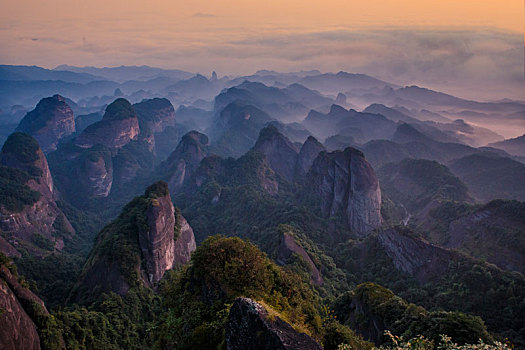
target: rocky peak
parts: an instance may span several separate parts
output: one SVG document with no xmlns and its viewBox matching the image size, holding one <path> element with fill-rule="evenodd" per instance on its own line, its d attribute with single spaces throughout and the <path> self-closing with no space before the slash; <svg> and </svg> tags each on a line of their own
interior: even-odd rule
<svg viewBox="0 0 525 350">
<path fill-rule="evenodd" d="M 0 192 L 3 200 L 0 204 L 0 231 L 4 232 L 5 238 L 2 250 L 12 256 L 18 255 L 13 252 L 14 247 L 23 245 L 29 253 L 42 254 L 44 248 L 34 243 L 46 240 L 50 243 L 45 250 L 62 249 L 63 245 L 63 238 L 74 233 L 74 229 L 60 209 L 56 206 L 53 183 L 46 158 L 35 139 L 27 134 L 18 132 L 9 136 L 5 143 L 0 154 L 0 179 Z"/>
<path fill-rule="evenodd" d="M 269 312 L 260 304 L 248 298 L 237 298 L 231 307 L 226 328 L 226 348 L 229 350 L 242 350 L 246 349 L 261 350 L 292 350 L 305 349 L 314 350 L 322 348 L 315 340 L 306 334 L 298 332 L 290 325 L 277 316 L 269 317 Z"/>
<path fill-rule="evenodd" d="M 103 229 L 92 252 L 85 266 L 80 282 L 75 289 L 72 296 L 73 300 L 82 301 L 97 296 L 92 293 L 113 292 L 125 295 L 131 287 L 153 287 L 163 276 L 165 272 L 178 264 L 188 263 L 191 252 L 196 248 L 195 240 L 192 229 L 184 218 L 175 212 L 168 189 L 167 183 L 160 181 L 147 188 L 144 195 L 137 197 L 127 204 L 117 219 Z"/>
<path fill-rule="evenodd" d="M 404 123 L 399 125 L 396 130 L 392 138 L 392 141 L 402 144 L 413 142 L 425 142 L 431 139 L 425 135 L 409 124 Z"/>
<path fill-rule="evenodd" d="M 56 150 L 59 141 L 75 132 L 75 124 L 74 113 L 67 103 L 65 98 L 59 95 L 54 96 L 42 99 L 37 105 L 35 109 L 27 113 L 18 126 L 16 131 L 24 132 L 33 136 L 38 142 L 45 153 Z"/>
<path fill-rule="evenodd" d="M 321 205 L 321 213 L 326 217 L 341 215 L 351 230 L 359 236 L 364 236 L 372 230 L 379 227 L 382 222 L 380 211 L 381 207 L 381 193 L 378 180 L 373 169 L 364 157 L 363 153 L 350 147 L 343 151 L 321 152 L 315 160 L 306 178 L 308 191 L 319 197 Z"/>
<path fill-rule="evenodd" d="M 314 136 L 309 136 L 302 146 L 299 153 L 296 166 L 295 174 L 296 179 L 301 179 L 307 174 L 315 159 L 319 154 L 320 152 L 325 150 L 325 148 Z"/>
<path fill-rule="evenodd" d="M 346 95 L 342 93 L 338 93 L 337 97 L 336 98 L 336 103 L 340 105 L 345 105 L 347 101 L 347 97 Z"/>
<path fill-rule="evenodd" d="M 202 160 L 206 157 L 208 153 L 209 141 L 207 136 L 196 131 L 191 131 L 183 136 L 182 139 L 176 149 L 171 154 L 166 161 L 159 166 L 159 170 L 163 175 L 168 183 L 172 191 L 177 191 L 184 183 L 188 179 L 192 176 Z"/>
<path fill-rule="evenodd" d="M 176 222 L 174 213 L 174 207 L 171 200 L 166 183 L 159 182 L 149 187 L 146 191 L 145 195 L 150 201 L 146 208 L 145 214 L 146 220 L 146 225 L 139 226 L 138 238 L 149 283 L 153 285 L 161 279 L 165 271 L 173 267 L 175 250 L 174 231 Z"/>
<path fill-rule="evenodd" d="M 257 141 L 252 150 L 259 152 L 265 155 L 272 169 L 281 176 L 290 181 L 294 180 L 295 166 L 297 160 L 298 152 L 294 144 L 291 143 L 285 136 L 281 134 L 275 126 L 269 125 L 261 130 Z"/>
<path fill-rule="evenodd" d="M 141 130 L 144 129 L 142 125 L 150 131 L 154 133 L 162 132 L 166 127 L 175 125 L 175 111 L 173 106 L 169 100 L 165 98 L 155 98 L 151 99 L 147 99 L 133 105 L 139 119 L 139 123 L 141 124 Z"/>
<path fill-rule="evenodd" d="M 138 118 L 132 105 L 125 98 L 119 98 L 107 107 L 104 115 L 101 121 L 94 123 L 89 126 L 79 135 L 75 141 L 76 145 L 83 148 L 88 148 L 97 144 L 101 144 L 109 148 L 114 149 L 121 148 L 133 140 L 137 139 L 140 132 Z"/>
<path fill-rule="evenodd" d="M 53 182 L 46 158 L 37 141 L 31 136 L 27 134 L 19 132 L 15 132 L 8 137 L 2 148 L 0 155 L 0 164 L 11 167 L 17 168 L 25 171 L 37 180 L 37 184 L 44 185 L 39 187 L 39 190 L 45 194 L 53 192 Z"/>
</svg>

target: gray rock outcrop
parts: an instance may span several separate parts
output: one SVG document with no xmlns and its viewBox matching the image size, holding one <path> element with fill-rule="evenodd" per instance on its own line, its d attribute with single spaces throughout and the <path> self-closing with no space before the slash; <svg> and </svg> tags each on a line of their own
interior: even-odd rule
<svg viewBox="0 0 525 350">
<path fill-rule="evenodd" d="M 381 212 L 381 193 L 379 183 L 373 169 L 364 157 L 363 153 L 350 147 L 343 151 L 321 152 L 314 162 L 307 176 L 307 190 L 320 198 L 320 208 L 323 216 L 328 217 L 342 215 L 349 228 L 359 236 L 365 236 L 372 230 L 379 227 L 382 223 Z"/>
<path fill-rule="evenodd" d="M 297 332 L 291 325 L 287 323 L 277 316 L 272 319 L 269 318 L 268 311 L 261 305 L 248 298 L 238 298 L 231 307 L 226 328 L 226 348 L 229 350 L 244 350 L 248 349 L 255 350 L 321 350 L 322 348 L 315 340 L 306 334 Z"/>
</svg>

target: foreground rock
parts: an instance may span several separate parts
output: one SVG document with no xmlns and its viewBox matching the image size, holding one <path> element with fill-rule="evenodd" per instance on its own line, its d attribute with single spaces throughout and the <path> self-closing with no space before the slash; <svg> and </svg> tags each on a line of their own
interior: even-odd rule
<svg viewBox="0 0 525 350">
<path fill-rule="evenodd" d="M 8 259 L 0 253 L 0 349 L 5 350 L 13 350 L 24 349 L 39 350 L 43 339 L 48 348 L 59 349 L 65 349 L 64 342 L 61 335 L 51 336 L 45 332 L 50 329 L 43 329 L 46 324 L 49 313 L 46 308 L 43 301 L 23 285 L 19 277 Z"/>
<path fill-rule="evenodd" d="M 243 350 L 247 349 L 258 350 L 290 350 L 294 349 L 298 350 L 323 349 L 313 338 L 305 334 L 297 332 L 291 325 L 287 323 L 277 316 L 270 316 L 267 310 L 261 305 L 248 298 L 237 298 L 231 308 L 226 329 L 226 345 L 228 350 Z"/>
</svg>

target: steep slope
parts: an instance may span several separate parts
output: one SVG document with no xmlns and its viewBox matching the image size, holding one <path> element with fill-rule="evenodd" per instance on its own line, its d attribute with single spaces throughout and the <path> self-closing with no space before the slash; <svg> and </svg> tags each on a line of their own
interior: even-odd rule
<svg viewBox="0 0 525 350">
<path fill-rule="evenodd" d="M 501 149 L 512 155 L 525 157 L 525 135 L 523 135 L 518 137 L 494 143 L 489 144 L 489 146 Z"/>
<path fill-rule="evenodd" d="M 396 123 L 379 114 L 359 112 L 352 109 L 347 110 L 340 106 L 336 105 L 332 105 L 328 114 L 322 113 L 312 110 L 307 116 L 302 123 L 309 130 L 316 136 L 323 139 L 335 135 L 349 136 L 354 138 L 356 142 L 363 143 L 375 139 L 389 139 L 395 131 L 396 127 Z"/>
<path fill-rule="evenodd" d="M 525 230 L 525 206 L 523 202 L 503 200 L 496 200 L 483 205 L 469 205 L 451 202 L 445 202 L 427 211 L 423 217 L 415 217 L 413 223 L 422 231 L 427 233 L 426 238 L 436 244 L 445 247 L 459 250 L 479 259 L 485 260 L 503 269 L 525 273 L 525 243 L 523 239 Z"/>
<path fill-rule="evenodd" d="M 306 177 L 307 191 L 320 199 L 320 210 L 325 217 L 342 216 L 350 229 L 360 236 L 364 236 L 372 230 L 380 226 L 382 221 L 380 212 L 381 202 L 381 194 L 378 180 L 373 169 L 365 159 L 363 153 L 353 148 L 348 148 L 343 151 L 321 152 L 315 160 L 309 172 Z"/>
<path fill-rule="evenodd" d="M 272 125 L 261 129 L 256 143 L 252 150 L 264 154 L 273 170 L 280 175 L 289 181 L 294 180 L 295 171 L 295 167 L 298 155 L 298 151 L 294 145 Z"/>
<path fill-rule="evenodd" d="M 325 150 L 325 147 L 318 141 L 313 136 L 309 136 L 300 149 L 295 167 L 295 179 L 301 181 L 310 169 L 315 159 L 319 154 L 321 152 Z"/>
<path fill-rule="evenodd" d="M 221 156 L 227 157 L 228 156 L 239 157 L 253 147 L 258 137 L 260 129 L 273 120 L 267 113 L 260 109 L 251 105 L 236 101 L 227 105 L 219 112 L 214 121 L 209 133 L 211 137 L 213 152 Z"/>
<path fill-rule="evenodd" d="M 320 350 L 323 348 L 313 339 L 304 333 L 299 333 L 290 325 L 277 316 L 271 320 L 269 313 L 263 306 L 248 298 L 237 298 L 230 309 L 228 320 L 226 327 L 226 345 L 228 349 L 235 350 L 253 349 L 262 350 L 286 350 L 305 349 Z"/>
<path fill-rule="evenodd" d="M 441 334 L 446 334 L 452 338 L 454 342 L 461 344 L 468 343 L 472 344 L 477 343 L 479 339 L 489 343 L 493 340 L 480 318 L 464 314 L 459 312 L 427 311 L 423 307 L 411 304 L 396 295 L 391 291 L 379 285 L 369 282 L 358 285 L 353 291 L 345 293 L 336 300 L 334 307 L 337 318 L 354 329 L 366 339 L 373 341 L 378 345 L 389 341 L 383 331 L 387 330 L 398 336 L 402 334 L 406 340 L 418 335 L 422 335 L 438 343 Z"/>
<path fill-rule="evenodd" d="M 277 255 L 276 262 L 281 265 L 285 265 L 291 262 L 289 261 L 294 258 L 294 255 L 300 257 L 307 264 L 310 271 L 310 277 L 312 282 L 317 285 L 323 285 L 323 279 L 317 267 L 308 254 L 295 240 L 293 236 L 289 233 L 285 232 L 282 236 L 279 245 L 277 249 Z"/>
<path fill-rule="evenodd" d="M 196 131 L 191 131 L 183 136 L 182 139 L 175 150 L 170 155 L 167 160 L 160 164 L 156 171 L 168 182 L 171 192 L 175 193 L 181 189 L 182 187 L 195 172 L 200 163 L 208 154 L 209 143 L 207 136 Z"/>
<path fill-rule="evenodd" d="M 45 155 L 34 138 L 24 133 L 13 133 L 6 141 L 0 154 L 2 198 L 0 209 L 1 216 L 0 227 L 9 244 L 19 249 L 26 249 L 32 253 L 39 253 L 46 250 L 63 249 L 64 241 L 70 238 L 75 231 L 65 216 L 55 203 L 55 195 L 53 183 Z"/>
<path fill-rule="evenodd" d="M 101 144 L 109 148 L 121 148 L 133 140 L 137 139 L 140 131 L 138 119 L 135 111 L 132 105 L 126 99 L 120 98 L 111 103 L 107 108 L 101 121 L 92 124 L 85 129 L 75 140 L 75 144 L 82 148 L 90 148 L 97 144 Z"/>
<path fill-rule="evenodd" d="M 25 281 L 16 273 L 16 267 L 0 251 L 0 311 L 0 325 L 0 348 L 7 350 L 29 349 L 33 350 L 46 349 L 65 349 L 64 342 L 56 324 L 52 321 L 43 301 L 39 298 L 24 285 Z"/>
<path fill-rule="evenodd" d="M 151 132 L 156 133 L 162 132 L 166 127 L 175 125 L 175 111 L 173 106 L 169 100 L 165 98 L 146 99 L 139 103 L 134 104 L 133 107 L 137 114 L 139 120 L 139 124 L 141 124 L 141 130 L 146 128 L 150 130 Z"/>
<path fill-rule="evenodd" d="M 419 238 L 417 234 L 405 227 L 394 227 L 369 236 L 364 241 L 349 241 L 337 248 L 336 263 L 352 275 L 356 284 L 371 281 L 381 284 L 391 289 L 399 296 L 428 309 L 455 310 L 482 317 L 490 331 L 502 337 L 509 337 L 518 347 L 523 346 L 523 336 L 521 332 L 523 321 L 523 301 L 525 297 L 525 280 L 521 274 L 501 270 L 494 265 L 485 263 L 453 250 L 444 249 Z M 517 302 L 508 308 L 508 300 L 515 298 Z"/>
<path fill-rule="evenodd" d="M 179 215 L 176 216 L 166 182 L 159 182 L 147 188 L 143 196 L 137 197 L 126 206 L 119 217 L 100 232 L 95 245 L 87 261 L 78 283 L 71 297 L 78 302 L 84 302 L 98 297 L 101 293 L 114 292 L 124 296 L 131 288 L 154 287 L 167 270 L 171 269 L 175 264 L 188 262 L 189 255 L 195 248 L 195 242 L 191 228 Z"/>
<path fill-rule="evenodd" d="M 448 164 L 453 173 L 461 179 L 469 188 L 474 197 L 483 201 L 488 201 L 494 199 L 508 199 L 525 200 L 525 165 L 512 159 L 488 154 L 474 154 L 456 160 Z"/>
<path fill-rule="evenodd" d="M 472 201 L 468 192 L 467 186 L 463 182 L 453 175 L 447 167 L 435 161 L 420 159 L 405 159 L 398 163 L 390 163 L 380 168 L 377 173 L 383 191 L 387 194 L 389 198 L 401 204 L 413 214 L 422 210 L 433 202 L 438 202 L 446 200 L 468 202 Z"/>
<path fill-rule="evenodd" d="M 38 142 L 41 145 L 43 152 L 48 153 L 56 149 L 59 141 L 75 132 L 75 121 L 73 112 L 70 107 L 66 102 L 65 98 L 59 95 L 53 95 L 55 96 L 42 99 L 37 105 L 35 109 L 27 113 L 18 126 L 16 130 L 22 132 L 32 135 Z"/>
</svg>

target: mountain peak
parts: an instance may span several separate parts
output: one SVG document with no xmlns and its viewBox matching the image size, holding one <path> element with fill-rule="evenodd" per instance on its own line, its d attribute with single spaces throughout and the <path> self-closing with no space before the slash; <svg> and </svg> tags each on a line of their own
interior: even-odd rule
<svg viewBox="0 0 525 350">
<path fill-rule="evenodd" d="M 21 120 L 16 130 L 32 135 L 38 142 L 46 154 L 56 149 L 58 144 L 61 139 L 75 132 L 75 121 L 73 112 L 70 106 L 66 103 L 66 99 L 60 95 L 56 94 L 51 97 L 44 98 L 40 100 L 35 109 L 27 113 L 25 117 Z"/>
<path fill-rule="evenodd" d="M 270 124 L 261 130 L 258 138 L 253 150 L 261 153 L 265 155 L 271 167 L 274 171 L 288 180 L 292 181 L 295 174 L 295 166 L 297 159 L 298 151 L 288 138 L 281 134 L 274 125 Z"/>
</svg>

